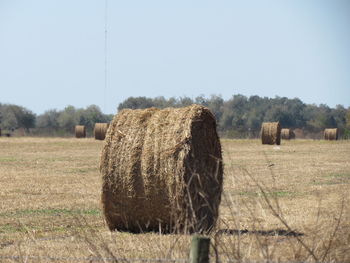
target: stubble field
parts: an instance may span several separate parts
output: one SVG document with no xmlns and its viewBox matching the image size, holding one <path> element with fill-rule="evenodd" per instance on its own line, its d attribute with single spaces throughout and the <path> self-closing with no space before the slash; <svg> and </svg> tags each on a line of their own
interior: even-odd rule
<svg viewBox="0 0 350 263">
<path fill-rule="evenodd" d="M 321 141 L 303 140 L 283 141 L 281 146 L 262 146 L 259 140 L 222 140 L 224 160 L 224 191 L 220 208 L 220 217 L 216 229 L 210 234 L 212 243 L 210 258 L 224 262 L 229 260 L 244 261 L 335 261 L 350 262 L 350 141 Z M 140 261 L 140 259 L 188 259 L 191 235 L 162 235 L 155 233 L 134 234 L 115 232 L 109 232 L 103 218 L 100 202 L 101 180 L 98 169 L 100 153 L 104 142 L 88 139 L 45 138 L 0 138 L 0 262 L 78 262 L 93 262 L 93 259 L 110 262 L 115 258 L 119 259 L 126 258 L 130 261 Z"/>
</svg>

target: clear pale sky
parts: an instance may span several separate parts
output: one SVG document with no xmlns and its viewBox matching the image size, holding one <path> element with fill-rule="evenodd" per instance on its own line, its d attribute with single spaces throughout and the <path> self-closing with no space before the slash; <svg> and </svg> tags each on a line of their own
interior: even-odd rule
<svg viewBox="0 0 350 263">
<path fill-rule="evenodd" d="M 69 104 L 81 108 L 95 103 L 106 113 L 115 113 L 118 104 L 129 96 L 166 97 L 176 96 L 221 95 L 228 100 L 233 94 L 254 95 L 273 97 L 277 96 L 298 97 L 306 103 L 326 104 L 332 107 L 338 104 L 350 107 L 350 0 L 243 0 L 239 1 L 225 0 L 178 0 L 174 1 L 156 0 L 132 0 L 124 1 L 108 0 L 107 17 L 107 88 L 105 88 L 105 60 L 104 56 L 105 36 L 105 0 L 0 0 L 0 102 L 18 104 L 39 114 L 49 109 L 62 109 Z"/>
</svg>

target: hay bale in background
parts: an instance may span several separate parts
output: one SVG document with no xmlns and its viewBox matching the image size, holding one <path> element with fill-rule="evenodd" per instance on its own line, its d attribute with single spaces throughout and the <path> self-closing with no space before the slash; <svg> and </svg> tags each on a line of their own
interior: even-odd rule
<svg viewBox="0 0 350 263">
<path fill-rule="evenodd" d="M 97 140 L 104 140 L 109 126 L 109 123 L 95 123 L 94 130 L 94 138 Z"/>
<path fill-rule="evenodd" d="M 78 138 L 85 138 L 86 136 L 86 129 L 84 125 L 76 125 L 75 128 L 75 137 Z"/>
<path fill-rule="evenodd" d="M 116 230 L 136 232 L 148 231 L 175 232 L 195 232 L 208 231 L 215 225 L 218 215 L 218 210 L 221 198 L 223 177 L 222 157 L 220 141 L 217 134 L 215 116 L 206 108 L 197 104 L 182 108 L 168 108 L 160 110 L 155 108 L 140 110 L 122 110 L 112 121 L 108 130 L 101 155 L 100 170 L 103 177 L 102 196 L 103 211 L 110 230 Z"/>
<path fill-rule="evenodd" d="M 281 130 L 281 139 L 289 140 L 291 139 L 295 139 L 295 135 L 292 129 L 286 128 L 282 129 Z"/>
<path fill-rule="evenodd" d="M 338 128 L 328 128 L 324 130 L 324 139 L 327 140 L 338 140 Z"/>
<path fill-rule="evenodd" d="M 266 122 L 262 124 L 261 133 L 262 144 L 268 144 L 272 145 L 275 144 L 280 145 L 281 135 L 281 127 L 279 123 L 280 122 Z"/>
</svg>

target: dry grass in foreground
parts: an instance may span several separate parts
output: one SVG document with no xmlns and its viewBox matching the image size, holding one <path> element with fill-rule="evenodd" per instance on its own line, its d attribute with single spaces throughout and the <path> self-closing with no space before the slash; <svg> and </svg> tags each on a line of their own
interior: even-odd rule
<svg viewBox="0 0 350 263">
<path fill-rule="evenodd" d="M 218 259 L 224 261 L 231 259 L 238 261 L 325 261 L 350 262 L 350 199 L 349 195 L 350 177 L 350 141 L 329 142 L 321 141 L 299 140 L 284 142 L 279 147 L 263 145 L 257 140 L 222 140 L 225 169 L 224 192 L 220 209 L 220 219 L 216 230 L 211 235 L 213 245 L 211 251 L 212 260 Z M 74 262 L 73 258 L 97 257 L 120 258 L 188 258 L 191 237 L 186 235 L 162 235 L 155 233 L 133 234 L 108 231 L 100 211 L 100 199 L 101 181 L 98 170 L 99 158 L 103 142 L 89 139 L 33 138 L 0 138 L 0 262 L 49 262 L 51 256 L 59 262 Z M 18 258 L 4 258 L 7 256 L 21 256 Z"/>
</svg>

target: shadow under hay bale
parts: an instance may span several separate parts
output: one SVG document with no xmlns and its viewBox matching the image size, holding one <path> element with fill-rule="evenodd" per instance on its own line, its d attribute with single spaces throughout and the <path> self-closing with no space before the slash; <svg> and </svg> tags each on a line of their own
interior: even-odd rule
<svg viewBox="0 0 350 263">
<path fill-rule="evenodd" d="M 239 235 L 248 234 L 266 236 L 286 236 L 291 237 L 304 236 L 304 233 L 294 231 L 290 230 L 279 229 L 267 230 L 260 230 L 234 229 L 221 229 L 215 234 L 218 235 L 224 235 L 222 234 L 229 235 Z"/>
<path fill-rule="evenodd" d="M 295 139 L 295 135 L 292 129 L 284 128 L 285 129 L 281 129 L 281 139 L 289 140 L 291 139 Z"/>
<path fill-rule="evenodd" d="M 324 139 L 327 140 L 338 140 L 338 128 L 328 128 L 324 130 Z"/>
<path fill-rule="evenodd" d="M 109 123 L 96 123 L 94 127 L 94 138 L 97 140 L 104 140 L 109 126 Z"/>
<path fill-rule="evenodd" d="M 102 196 L 103 211 L 110 230 L 128 231 L 132 232 L 157 231 L 168 233 L 207 232 L 215 225 L 218 215 L 218 210 L 221 199 L 223 176 L 221 145 L 217 134 L 215 116 L 206 108 L 197 104 L 182 108 L 168 108 L 161 110 L 154 108 L 142 110 L 122 110 L 112 121 L 108 130 L 101 155 L 100 170 L 103 177 Z"/>
<path fill-rule="evenodd" d="M 262 124 L 261 132 L 261 136 L 262 144 L 267 144 L 271 145 L 275 144 L 280 145 L 281 137 L 281 127 L 279 122 L 266 122 Z"/>
<path fill-rule="evenodd" d="M 75 137 L 78 138 L 85 138 L 86 136 L 86 127 L 82 125 L 76 125 L 75 128 Z"/>
</svg>

